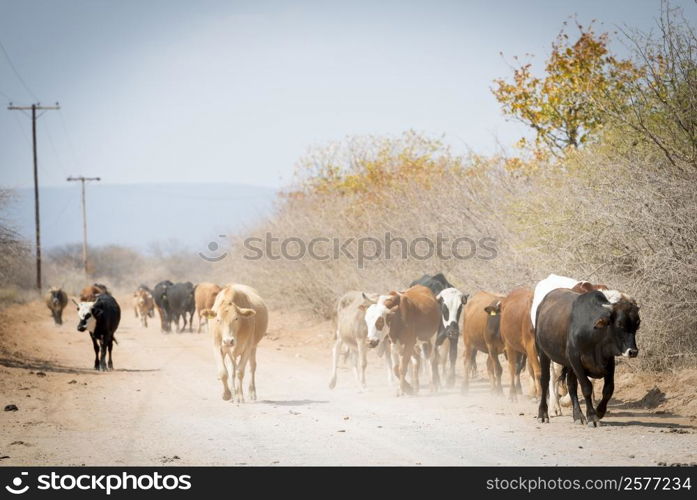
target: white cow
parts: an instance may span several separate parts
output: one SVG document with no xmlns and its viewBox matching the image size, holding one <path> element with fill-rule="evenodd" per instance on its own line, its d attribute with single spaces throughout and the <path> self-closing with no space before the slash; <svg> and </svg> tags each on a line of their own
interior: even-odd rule
<svg viewBox="0 0 697 500">
<path fill-rule="evenodd" d="M 356 378 L 361 387 L 366 387 L 365 373 L 367 365 L 367 348 L 366 341 L 368 332 L 364 317 L 366 308 L 378 300 L 378 294 L 365 294 L 359 291 L 349 291 L 338 300 L 336 308 L 335 327 L 335 343 L 333 349 L 333 357 L 332 374 L 329 384 L 330 390 L 336 386 L 337 376 L 338 360 L 344 346 L 348 347 L 348 353 L 353 359 Z"/>
<path fill-rule="evenodd" d="M 378 355 L 384 355 L 386 362 L 388 374 L 388 381 L 391 386 L 399 379 L 400 347 L 392 343 L 389 337 L 389 326 L 384 319 L 389 311 L 384 302 L 391 296 L 387 295 L 380 295 L 375 303 L 368 306 L 365 310 L 364 319 L 368 332 L 366 342 L 369 347 L 377 347 L 378 351 Z M 417 343 L 411 356 L 412 378 L 416 390 L 418 391 L 418 376 L 421 365 L 421 347 Z"/>
<path fill-rule="evenodd" d="M 436 340 L 436 348 L 441 349 L 438 358 L 442 360 L 442 364 L 443 376 L 446 380 L 446 385 L 451 388 L 455 382 L 455 368 L 457 356 L 457 346 L 460 335 L 459 321 L 463 307 L 467 302 L 468 296 L 455 288 L 451 287 L 443 290 L 437 295 L 437 299 L 441 307 L 441 316 L 442 324 Z M 449 360 L 449 365 L 446 376 L 446 366 Z"/>
</svg>

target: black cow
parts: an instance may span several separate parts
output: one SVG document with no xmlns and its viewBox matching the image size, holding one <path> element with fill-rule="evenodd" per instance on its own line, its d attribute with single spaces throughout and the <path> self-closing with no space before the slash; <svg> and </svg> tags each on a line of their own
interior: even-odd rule
<svg viewBox="0 0 697 500">
<path fill-rule="evenodd" d="M 434 275 L 425 274 L 420 278 L 411 282 L 408 287 L 411 287 L 417 285 L 422 285 L 427 287 L 433 292 L 434 296 L 438 296 L 439 293 L 444 289 L 453 287 L 453 285 L 449 283 L 442 273 L 438 273 Z"/>
<path fill-rule="evenodd" d="M 46 305 L 50 310 L 53 318 L 56 325 L 62 325 L 62 314 L 64 309 L 68 302 L 67 294 L 60 288 L 51 288 L 46 296 Z"/>
<path fill-rule="evenodd" d="M 639 308 L 633 299 L 617 292 L 594 291 L 580 294 L 568 289 L 558 289 L 549 293 L 538 307 L 536 322 L 536 340 L 541 366 L 541 381 L 542 391 L 537 418 L 541 422 L 549 422 L 547 399 L 550 375 L 550 360 L 563 365 L 573 409 L 573 422 L 583 424 L 587 421 L 589 426 L 598 426 L 607 409 L 607 405 L 614 391 L 615 356 L 637 357 L 638 351 L 635 340 L 636 332 L 640 325 Z M 603 396 L 596 409 L 592 408 L 592 385 L 588 378 L 604 378 Z M 582 416 L 577 393 L 577 382 L 580 383 L 586 405 L 586 418 Z M 613 297 L 611 303 L 607 297 Z"/>
<path fill-rule="evenodd" d="M 170 319 L 176 323 L 178 331 L 181 332 L 186 329 L 187 319 L 187 312 L 189 315 L 189 331 L 192 332 L 192 322 L 195 311 L 195 301 L 194 297 L 195 287 L 191 282 L 182 282 L 175 284 L 168 288 L 167 293 L 167 297 L 169 304 Z M 179 323 L 180 316 L 183 320 L 183 324 L 180 328 Z"/>
<path fill-rule="evenodd" d="M 161 332 L 171 332 L 171 313 L 167 290 L 174 285 L 170 280 L 165 280 L 156 284 L 151 294 L 161 320 Z"/>
<path fill-rule="evenodd" d="M 113 370 L 112 353 L 113 342 L 117 342 L 114 335 L 119 325 L 121 314 L 120 308 L 113 296 L 106 294 L 99 294 L 94 302 L 83 302 L 77 304 L 79 320 L 77 330 L 81 332 L 89 330 L 95 353 L 94 369 L 102 371 L 109 371 Z M 106 360 L 108 350 L 108 364 Z"/>
</svg>

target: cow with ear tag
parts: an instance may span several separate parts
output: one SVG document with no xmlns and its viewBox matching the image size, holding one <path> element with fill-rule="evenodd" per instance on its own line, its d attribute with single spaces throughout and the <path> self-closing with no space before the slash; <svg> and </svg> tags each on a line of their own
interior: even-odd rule
<svg viewBox="0 0 697 500">
<path fill-rule="evenodd" d="M 639 307 L 634 299 L 618 291 L 600 290 L 583 293 L 561 288 L 550 292 L 541 302 L 536 314 L 536 335 L 542 373 L 541 381 L 542 391 L 538 413 L 538 421 L 549 422 L 547 400 L 551 360 L 565 367 L 568 388 L 572 403 L 574 422 L 584 424 L 587 420 L 588 426 L 598 426 L 606 412 L 608 403 L 614 391 L 615 357 L 620 355 L 631 358 L 637 356 L 636 333 L 640 326 Z M 592 395 L 593 387 L 588 377 L 604 379 L 602 398 L 597 407 L 593 407 Z M 577 393 L 577 382 L 581 387 L 586 405 L 586 417 L 582 416 Z"/>
<path fill-rule="evenodd" d="M 77 306 L 79 321 L 76 329 L 81 332 L 89 331 L 95 353 L 94 369 L 101 371 L 109 371 L 113 369 L 112 352 L 113 344 L 116 340 L 114 335 L 119 325 L 121 314 L 120 308 L 113 296 L 106 294 L 99 294 L 94 302 L 82 302 L 78 303 L 73 299 L 73 303 Z"/>
</svg>

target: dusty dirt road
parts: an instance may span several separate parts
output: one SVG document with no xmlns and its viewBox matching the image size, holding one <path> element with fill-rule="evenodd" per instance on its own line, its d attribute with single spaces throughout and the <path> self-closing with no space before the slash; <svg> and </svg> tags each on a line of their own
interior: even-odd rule
<svg viewBox="0 0 697 500">
<path fill-rule="evenodd" d="M 457 389 L 430 394 L 424 388 L 419 396 L 397 398 L 387 382 L 383 363 L 370 353 L 367 390 L 359 390 L 351 370 L 341 369 L 336 390 L 328 390 L 330 334 L 327 323 L 313 325 L 291 314 L 272 313 L 269 335 L 260 345 L 257 385 L 260 401 L 241 405 L 223 401 L 215 372 L 208 334 L 161 334 L 157 320 L 144 330 L 124 303 L 123 317 L 114 352 L 115 372 L 101 374 L 92 370 L 93 354 L 88 335 L 77 332 L 74 308 L 69 306 L 63 327 L 54 327 L 44 306 L 38 303 L 11 307 L 0 314 L 0 408 L 13 403 L 19 411 L 0 411 L 0 465 L 444 465 L 655 465 L 661 463 L 693 463 L 697 461 L 696 420 L 660 411 L 635 408 L 632 402 L 615 401 L 599 429 L 572 425 L 568 412 L 543 426 L 535 422 L 536 404 L 528 399 L 512 405 L 505 398 L 490 396 L 483 374 L 466 396 Z"/>
</svg>

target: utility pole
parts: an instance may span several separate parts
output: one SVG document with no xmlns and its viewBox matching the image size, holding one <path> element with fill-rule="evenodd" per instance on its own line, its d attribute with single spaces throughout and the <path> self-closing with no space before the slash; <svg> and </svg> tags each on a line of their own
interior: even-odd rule
<svg viewBox="0 0 697 500">
<path fill-rule="evenodd" d="M 36 288 L 40 293 L 42 288 L 41 271 L 41 254 L 40 231 L 39 193 L 38 182 L 38 171 L 37 150 L 36 129 L 37 111 L 58 110 L 61 108 L 57 102 L 55 106 L 42 106 L 37 103 L 30 106 L 14 106 L 11 102 L 7 109 L 14 110 L 26 111 L 31 110 L 32 126 L 33 152 L 33 166 L 34 188 L 35 214 L 36 259 Z"/>
<path fill-rule="evenodd" d="M 100 181 L 100 177 L 91 177 L 91 178 L 82 176 L 76 177 L 67 177 L 67 181 L 81 181 L 81 201 L 83 221 L 83 263 L 85 275 L 88 276 L 87 244 L 87 226 L 86 209 L 85 186 L 85 182 L 94 181 Z"/>
</svg>

